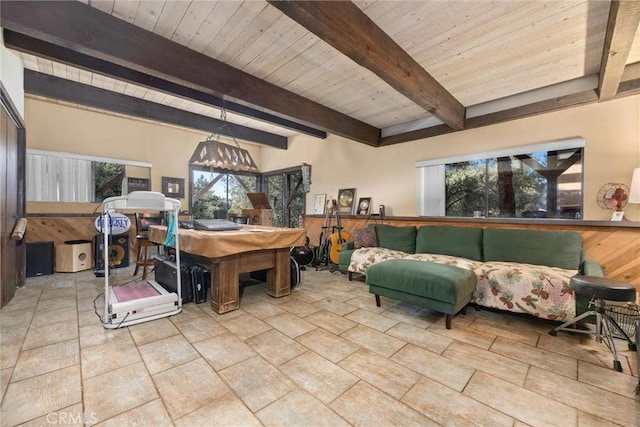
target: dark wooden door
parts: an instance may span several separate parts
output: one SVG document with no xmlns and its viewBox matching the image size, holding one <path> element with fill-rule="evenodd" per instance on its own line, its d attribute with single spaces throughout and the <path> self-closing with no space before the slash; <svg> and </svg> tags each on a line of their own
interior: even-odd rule
<svg viewBox="0 0 640 427">
<path fill-rule="evenodd" d="M 0 307 L 6 305 L 15 294 L 16 288 L 24 285 L 26 260 L 26 239 L 15 241 L 11 239 L 11 235 L 18 219 L 25 216 L 25 186 L 24 182 L 25 172 L 25 163 L 24 128 L 14 109 L 5 94 L 1 92 L 0 101 Z"/>
</svg>

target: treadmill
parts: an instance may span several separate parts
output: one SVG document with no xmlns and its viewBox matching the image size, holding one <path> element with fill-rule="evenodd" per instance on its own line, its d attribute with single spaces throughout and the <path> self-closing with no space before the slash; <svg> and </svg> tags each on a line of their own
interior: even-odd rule
<svg viewBox="0 0 640 427">
<path fill-rule="evenodd" d="M 182 309 L 181 278 L 177 274 L 177 288 L 175 292 L 169 292 L 153 279 L 113 286 L 109 282 L 109 250 L 103 250 L 105 271 L 104 278 L 104 307 L 103 326 L 107 329 L 115 329 L 174 315 L 180 313 Z M 102 216 L 102 236 L 105 249 L 109 247 L 111 223 L 110 218 L 110 213 L 117 210 L 130 210 L 139 211 L 148 210 L 169 212 L 172 214 L 167 229 L 167 236 L 171 238 L 171 233 L 177 234 L 178 217 L 181 205 L 179 200 L 165 197 L 162 193 L 147 191 L 135 191 L 126 196 L 116 196 L 105 199 L 103 203 Z M 180 265 L 179 239 L 175 236 L 176 265 Z"/>
</svg>

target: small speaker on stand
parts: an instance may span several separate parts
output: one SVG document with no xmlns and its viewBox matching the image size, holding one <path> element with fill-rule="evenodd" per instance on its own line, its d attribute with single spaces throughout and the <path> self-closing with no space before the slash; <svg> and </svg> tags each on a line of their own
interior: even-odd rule
<svg viewBox="0 0 640 427">
<path fill-rule="evenodd" d="M 26 253 L 26 277 L 31 277 L 54 274 L 54 241 L 45 241 L 43 242 L 27 242 Z"/>
</svg>

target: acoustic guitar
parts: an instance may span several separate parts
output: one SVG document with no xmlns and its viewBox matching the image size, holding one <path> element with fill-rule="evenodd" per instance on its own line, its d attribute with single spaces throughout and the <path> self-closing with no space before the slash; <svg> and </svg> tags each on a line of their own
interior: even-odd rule
<svg viewBox="0 0 640 427">
<path fill-rule="evenodd" d="M 331 243 L 330 248 L 330 253 L 329 257 L 332 263 L 337 265 L 339 261 L 339 253 L 342 249 L 345 242 L 351 240 L 352 238 L 351 234 L 343 230 L 341 223 L 338 209 L 336 207 L 335 211 L 336 221 L 336 227 L 335 227 L 337 231 L 332 234 L 330 238 Z"/>
</svg>

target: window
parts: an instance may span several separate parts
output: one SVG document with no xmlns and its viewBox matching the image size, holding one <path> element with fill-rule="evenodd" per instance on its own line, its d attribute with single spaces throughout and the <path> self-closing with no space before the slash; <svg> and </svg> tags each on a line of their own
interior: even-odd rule
<svg viewBox="0 0 640 427">
<path fill-rule="evenodd" d="M 260 174 L 211 169 L 201 166 L 191 165 L 191 213 L 194 218 L 228 218 L 230 214 L 241 214 L 242 210 L 253 208 L 245 193 L 261 192 L 265 193 L 273 210 L 273 225 L 281 227 L 298 227 L 298 216 L 305 213 L 305 192 L 308 186 L 309 173 L 304 174 L 304 167 L 299 167 Z"/>
<path fill-rule="evenodd" d="M 306 190 L 305 182 L 309 179 L 305 175 L 304 168 L 299 167 L 290 169 L 266 173 L 264 175 L 265 191 L 273 209 L 274 226 L 297 228 L 299 226 L 299 216 L 304 214 L 305 210 Z"/>
<path fill-rule="evenodd" d="M 48 202 L 78 202 L 82 203 L 101 202 L 107 197 L 116 196 L 126 193 L 126 184 L 127 170 L 137 171 L 132 174 L 141 179 L 147 179 L 151 165 L 146 163 L 94 157 L 65 153 L 28 149 L 26 163 L 26 179 L 27 201 Z"/>
<path fill-rule="evenodd" d="M 205 219 L 214 218 L 227 218 L 229 213 L 236 214 L 241 214 L 242 209 L 251 209 L 251 204 L 245 193 L 258 192 L 258 174 L 243 174 L 220 170 L 212 170 L 191 165 L 191 214 L 196 219 L 201 218 Z"/>
<path fill-rule="evenodd" d="M 468 217 L 476 215 L 492 217 L 545 218 L 582 218 L 583 139 L 571 140 L 488 153 L 479 158 L 470 156 L 437 160 L 418 163 L 419 195 L 418 215 Z"/>
</svg>

